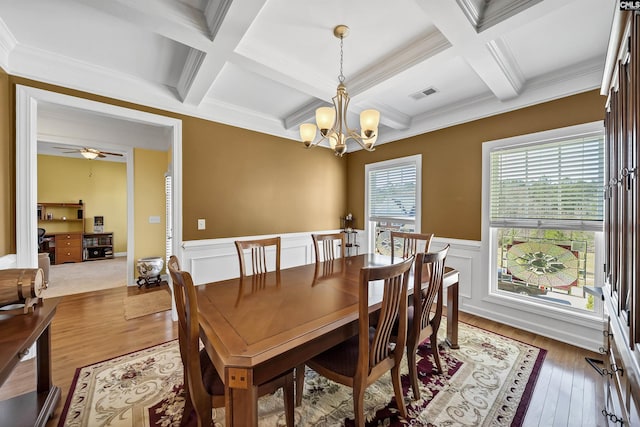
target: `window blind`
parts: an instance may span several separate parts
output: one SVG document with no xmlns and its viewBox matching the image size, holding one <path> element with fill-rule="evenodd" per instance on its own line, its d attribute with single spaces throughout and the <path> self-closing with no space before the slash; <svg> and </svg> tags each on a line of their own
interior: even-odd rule
<svg viewBox="0 0 640 427">
<path fill-rule="evenodd" d="M 377 218 L 391 218 L 411 220 L 415 220 L 416 212 L 416 185 L 417 169 L 415 163 L 396 165 L 389 167 L 371 170 L 369 174 L 369 213 L 371 221 Z"/>
<path fill-rule="evenodd" d="M 604 137 L 602 132 L 585 136 L 569 138 L 563 140 L 520 147 L 504 147 L 491 152 L 490 192 L 490 222 L 491 226 L 511 225 L 515 222 L 531 225 L 544 226 L 545 223 L 584 223 L 595 222 L 600 225 L 603 220 L 604 152 Z"/>
</svg>

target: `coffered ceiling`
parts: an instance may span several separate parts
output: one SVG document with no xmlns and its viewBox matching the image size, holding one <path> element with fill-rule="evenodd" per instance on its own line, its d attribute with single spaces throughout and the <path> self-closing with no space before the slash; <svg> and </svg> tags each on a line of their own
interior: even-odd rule
<svg viewBox="0 0 640 427">
<path fill-rule="evenodd" d="M 331 32 L 338 23 L 350 26 L 350 34 L 344 40 L 344 73 L 351 100 L 350 127 L 359 127 L 356 113 L 371 107 L 381 111 L 379 144 L 600 87 L 610 27 L 617 1 L 607 0 L 241 0 L 0 0 L 0 65 L 11 74 L 143 104 L 296 140 L 300 123 L 313 120 L 315 108 L 327 104 L 335 94 L 339 69 L 339 41 Z"/>
</svg>

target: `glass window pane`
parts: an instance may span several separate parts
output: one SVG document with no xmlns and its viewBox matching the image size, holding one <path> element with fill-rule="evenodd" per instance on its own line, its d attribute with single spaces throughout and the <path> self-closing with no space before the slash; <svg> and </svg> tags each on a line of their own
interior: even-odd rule
<svg viewBox="0 0 640 427">
<path fill-rule="evenodd" d="M 594 307 L 593 296 L 585 293 L 584 286 L 594 286 L 595 252 L 595 233 L 590 231 L 546 230 L 507 228 L 498 228 L 497 233 L 497 264 L 498 268 L 497 281 L 497 290 L 505 292 L 529 296 L 548 303 L 565 306 L 593 312 Z"/>
</svg>

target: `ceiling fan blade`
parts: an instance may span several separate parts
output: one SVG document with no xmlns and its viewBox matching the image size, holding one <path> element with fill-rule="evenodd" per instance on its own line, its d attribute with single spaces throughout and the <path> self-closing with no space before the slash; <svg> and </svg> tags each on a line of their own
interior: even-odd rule
<svg viewBox="0 0 640 427">
<path fill-rule="evenodd" d="M 116 156 L 124 156 L 120 153 L 117 153 L 101 151 L 99 152 L 102 154 Z"/>
<path fill-rule="evenodd" d="M 98 153 L 97 157 L 101 158 L 105 158 L 107 156 L 103 153 Z"/>
<path fill-rule="evenodd" d="M 78 149 L 74 149 L 69 147 L 53 147 L 54 149 L 67 150 L 72 150 L 67 152 L 79 152 L 82 150 Z"/>
</svg>

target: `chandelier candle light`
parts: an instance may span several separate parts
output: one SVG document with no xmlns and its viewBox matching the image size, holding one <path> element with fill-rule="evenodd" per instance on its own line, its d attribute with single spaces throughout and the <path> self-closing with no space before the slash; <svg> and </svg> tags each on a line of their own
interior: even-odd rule
<svg viewBox="0 0 640 427">
<path fill-rule="evenodd" d="M 360 115 L 361 132 L 347 127 L 347 110 L 350 99 L 344 83 L 345 78 L 343 74 L 343 40 L 348 34 L 349 28 L 345 25 L 337 25 L 333 31 L 334 36 L 340 39 L 340 73 L 338 78 L 339 82 L 336 95 L 333 99 L 333 107 L 321 107 L 316 110 L 316 122 L 317 126 L 311 123 L 305 123 L 300 126 L 300 135 L 305 147 L 309 148 L 317 145 L 326 139 L 337 156 L 342 156 L 347 150 L 346 140 L 350 139 L 355 140 L 364 150 L 373 151 L 378 135 L 378 128 L 380 113 L 376 110 L 370 109 L 362 111 Z M 319 129 L 321 137 L 315 143 L 317 129 Z"/>
</svg>

